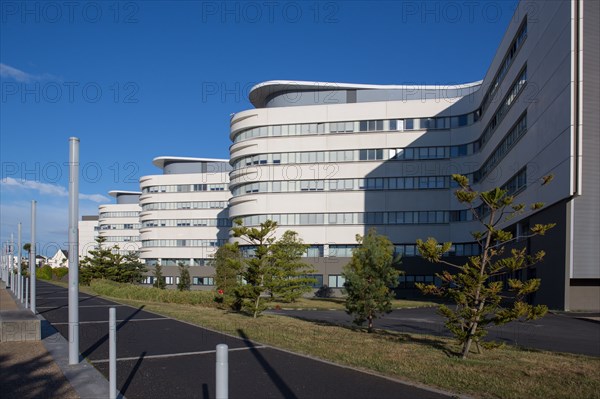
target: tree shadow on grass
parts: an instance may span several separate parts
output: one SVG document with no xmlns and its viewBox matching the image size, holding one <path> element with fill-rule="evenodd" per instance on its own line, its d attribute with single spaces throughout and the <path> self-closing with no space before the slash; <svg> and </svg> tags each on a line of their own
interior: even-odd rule
<svg viewBox="0 0 600 399">
<path fill-rule="evenodd" d="M 374 330 L 372 334 L 383 339 L 390 341 L 402 343 L 414 343 L 431 347 L 442 352 L 449 357 L 453 357 L 462 356 L 456 345 L 435 337 L 421 335 L 404 333 L 387 330 Z"/>
<path fill-rule="evenodd" d="M 375 337 L 389 341 L 401 343 L 415 343 L 429 346 L 443 352 L 446 356 L 451 357 L 461 356 L 461 353 L 451 344 L 441 339 L 426 335 L 419 335 L 419 333 L 409 333 L 375 328 L 370 334 L 366 327 L 322 320 L 316 320 L 295 316 L 290 317 L 309 322 L 314 325 L 321 326 L 342 328 L 357 333 L 369 334 L 373 337 Z M 423 330 L 428 332 L 430 330 Z"/>
</svg>

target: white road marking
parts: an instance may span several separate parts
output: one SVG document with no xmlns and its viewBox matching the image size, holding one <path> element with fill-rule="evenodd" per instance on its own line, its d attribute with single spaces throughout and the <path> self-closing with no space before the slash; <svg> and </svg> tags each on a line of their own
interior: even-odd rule
<svg viewBox="0 0 600 399">
<path fill-rule="evenodd" d="M 171 354 L 167 354 L 155 355 L 144 356 L 143 360 L 150 359 L 155 359 L 186 356 L 197 355 L 201 355 L 215 353 L 217 350 L 206 350 L 208 351 L 187 352 Z M 265 346 L 252 346 L 254 347 L 249 347 L 235 348 L 229 349 L 229 352 L 238 351 L 267 348 Z M 116 361 L 128 361 L 139 360 L 140 356 L 134 357 L 117 358 Z M 110 359 L 102 359 L 100 360 L 90 360 L 91 363 L 108 363 Z"/>
</svg>

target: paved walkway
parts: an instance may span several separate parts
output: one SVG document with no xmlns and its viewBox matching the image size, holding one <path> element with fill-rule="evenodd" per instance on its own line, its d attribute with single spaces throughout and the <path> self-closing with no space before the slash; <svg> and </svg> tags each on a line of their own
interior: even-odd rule
<svg viewBox="0 0 600 399">
<path fill-rule="evenodd" d="M 128 398 L 209 398 L 215 396 L 215 346 L 223 342 L 229 346 L 229 393 L 231 398 L 447 398 L 452 396 L 435 390 L 406 384 L 389 379 L 255 344 L 247 340 L 231 337 L 145 311 L 143 307 L 137 308 L 118 304 L 104 299 L 80 293 L 80 351 L 103 375 L 108 376 L 108 309 L 116 306 L 118 328 L 117 337 L 118 377 L 117 388 Z M 37 311 L 45 318 L 65 337 L 68 330 L 68 294 L 66 289 L 39 281 L 37 291 Z"/>
<path fill-rule="evenodd" d="M 26 341 L 22 342 L 0 342 L 0 396 L 4 399 L 66 398 L 80 398 L 47 350 L 42 341 Z M 22 308 L 13 298 L 6 288 L 4 282 L 0 282 L 0 312 L 20 310 Z"/>
</svg>

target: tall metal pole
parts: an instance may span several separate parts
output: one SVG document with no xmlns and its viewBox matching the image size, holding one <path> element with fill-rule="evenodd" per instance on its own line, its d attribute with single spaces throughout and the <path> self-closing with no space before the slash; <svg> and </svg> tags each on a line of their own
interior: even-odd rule
<svg viewBox="0 0 600 399">
<path fill-rule="evenodd" d="M 26 278 L 25 279 L 25 308 L 26 310 L 29 306 L 29 291 L 29 277 L 28 277 Z"/>
<path fill-rule="evenodd" d="M 9 263 L 10 273 L 11 285 L 11 289 L 15 294 L 16 292 L 16 285 L 15 283 L 16 281 L 14 273 L 14 236 L 12 232 L 11 235 L 11 240 L 9 250 Z"/>
<path fill-rule="evenodd" d="M 69 140 L 69 168 L 70 172 L 69 185 L 69 255 L 69 296 L 68 300 L 69 306 L 68 320 L 69 328 L 69 365 L 79 364 L 79 313 L 78 296 L 79 292 L 78 288 L 79 256 L 78 234 L 79 194 L 79 139 L 72 136 Z"/>
<path fill-rule="evenodd" d="M 116 345 L 117 341 L 116 330 L 116 309 L 112 306 L 109 310 L 109 399 L 117 399 L 116 378 L 117 373 L 116 354 Z"/>
<path fill-rule="evenodd" d="M 31 206 L 31 231 L 30 254 L 29 264 L 30 284 L 31 284 L 30 291 L 30 304 L 32 313 L 36 314 L 36 235 L 35 237 L 36 229 L 36 201 L 32 199 Z"/>
<path fill-rule="evenodd" d="M 6 269 L 7 271 L 6 259 L 6 255 L 8 250 L 8 246 L 6 242 L 2 244 L 2 252 L 0 260 L 1 264 L 2 274 L 2 280 L 6 283 L 6 287 L 8 287 L 7 274 Z"/>
<path fill-rule="evenodd" d="M 22 278 L 22 267 L 21 263 L 22 255 L 22 226 L 20 221 L 18 224 L 18 235 L 17 239 L 18 243 L 18 258 L 17 262 L 18 284 L 18 298 L 22 298 L 23 289 Z"/>
</svg>

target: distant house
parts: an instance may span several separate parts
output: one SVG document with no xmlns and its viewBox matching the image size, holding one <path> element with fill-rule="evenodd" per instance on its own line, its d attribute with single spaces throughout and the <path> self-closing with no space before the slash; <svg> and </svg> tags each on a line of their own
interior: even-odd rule
<svg viewBox="0 0 600 399">
<path fill-rule="evenodd" d="M 59 249 L 54 256 L 53 256 L 47 260 L 47 264 L 51 266 L 53 268 L 64 267 L 68 267 L 68 251 L 66 250 Z"/>
<path fill-rule="evenodd" d="M 36 267 L 40 267 L 47 263 L 48 259 L 48 258 L 42 255 L 36 255 L 36 259 L 35 264 L 36 262 Z M 26 259 L 25 259 L 26 261 L 28 260 Z"/>
</svg>

